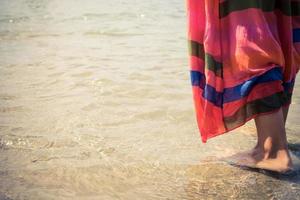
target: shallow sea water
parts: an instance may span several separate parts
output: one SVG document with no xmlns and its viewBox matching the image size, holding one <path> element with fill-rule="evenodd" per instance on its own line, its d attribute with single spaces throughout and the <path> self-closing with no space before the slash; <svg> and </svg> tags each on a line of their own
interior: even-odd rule
<svg viewBox="0 0 300 200">
<path fill-rule="evenodd" d="M 108 1 L 100 0 L 0 0 L 0 7 L 0 199 L 172 199 L 297 199 L 300 195 L 300 176 L 285 178 L 276 178 L 260 173 L 252 172 L 217 162 L 204 162 L 203 160 L 230 155 L 241 150 L 247 150 L 255 145 L 255 130 L 253 120 L 239 128 L 202 144 L 196 125 L 189 74 L 186 34 L 186 23 L 185 2 L 178 0 L 161 1 L 115 0 Z M 300 102 L 299 80 L 297 80 L 292 104 L 287 123 L 288 140 L 295 153 L 300 157 L 300 126 L 299 122 Z"/>
</svg>

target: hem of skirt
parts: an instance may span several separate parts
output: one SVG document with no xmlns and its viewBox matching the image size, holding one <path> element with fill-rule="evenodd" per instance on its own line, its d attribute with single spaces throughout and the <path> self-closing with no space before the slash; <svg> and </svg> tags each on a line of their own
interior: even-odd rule
<svg viewBox="0 0 300 200">
<path fill-rule="evenodd" d="M 211 135 L 202 135 L 200 134 L 202 142 L 203 143 L 207 143 L 207 139 L 208 140 L 215 137 L 223 134 L 234 130 L 244 125 L 248 122 L 256 117 L 263 115 L 269 114 L 277 112 L 280 108 L 285 107 L 291 104 L 291 101 L 290 101 L 286 103 L 281 105 L 280 107 L 268 112 L 263 112 L 256 114 L 255 114 L 248 118 L 240 124 L 237 125 L 229 129 L 226 129 L 226 130 L 219 133 L 218 133 Z"/>
</svg>

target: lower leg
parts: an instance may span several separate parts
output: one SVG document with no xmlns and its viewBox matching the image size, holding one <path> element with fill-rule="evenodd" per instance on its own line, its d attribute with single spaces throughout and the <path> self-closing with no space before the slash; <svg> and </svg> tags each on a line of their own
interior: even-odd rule
<svg viewBox="0 0 300 200">
<path fill-rule="evenodd" d="M 233 157 L 240 165 L 250 166 L 258 168 L 267 169 L 274 171 L 283 172 L 288 170 L 293 167 L 293 164 L 287 146 L 287 142 L 285 129 L 284 116 L 283 112 L 286 112 L 287 110 L 283 111 L 282 107 L 276 112 L 270 114 L 262 115 L 256 117 L 255 122 L 257 130 L 258 139 L 256 147 L 249 151 L 246 151 L 235 154 Z"/>
<path fill-rule="evenodd" d="M 289 106 L 291 105 L 287 105 L 287 106 L 282 107 L 282 111 L 284 119 L 284 126 L 286 124 L 287 116 L 288 116 Z"/>
<path fill-rule="evenodd" d="M 255 118 L 255 122 L 257 130 L 258 137 L 258 141 L 254 151 L 252 155 L 257 162 L 256 164 L 261 167 L 273 170 L 280 171 L 284 171 L 289 168 L 292 167 L 292 163 L 291 158 L 289 154 L 287 146 L 287 142 L 285 128 L 285 123 L 288 110 L 288 106 L 284 108 L 281 108 L 276 112 L 270 114 L 264 115 L 259 116 Z"/>
<path fill-rule="evenodd" d="M 286 106 L 282 107 L 281 111 L 282 109 L 282 111 L 284 122 L 284 129 L 286 124 L 289 109 L 289 105 Z M 256 146 L 251 150 L 251 154 L 253 155 L 257 154 L 260 150 L 259 140 L 258 140 Z M 258 133 L 260 132 L 258 131 L 261 131 L 261 129 L 257 127 L 257 138 L 259 138 L 259 135 L 262 135 Z M 256 122 L 256 126 L 260 124 L 259 123 L 257 119 L 255 122 Z"/>
</svg>

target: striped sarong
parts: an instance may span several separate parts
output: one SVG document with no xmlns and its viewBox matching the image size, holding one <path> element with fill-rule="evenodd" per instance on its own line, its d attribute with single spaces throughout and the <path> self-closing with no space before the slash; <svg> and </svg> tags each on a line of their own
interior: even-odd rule
<svg viewBox="0 0 300 200">
<path fill-rule="evenodd" d="M 276 112 L 280 107 L 290 105 L 296 76 L 299 70 L 300 58 L 300 0 L 186 0 L 189 58 L 190 73 L 196 118 L 202 142 L 206 143 L 207 139 L 217 136 L 241 126 L 258 115 Z"/>
</svg>

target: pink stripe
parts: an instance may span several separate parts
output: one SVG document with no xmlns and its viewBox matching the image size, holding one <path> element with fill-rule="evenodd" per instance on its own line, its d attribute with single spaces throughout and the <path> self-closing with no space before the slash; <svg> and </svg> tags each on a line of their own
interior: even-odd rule
<svg viewBox="0 0 300 200">
<path fill-rule="evenodd" d="M 215 76 L 215 73 L 209 70 L 205 71 L 206 80 L 207 84 L 213 87 L 214 87 L 217 92 L 222 92 L 223 90 L 223 79 L 221 77 Z"/>
<path fill-rule="evenodd" d="M 200 71 L 198 72 L 204 73 L 204 66 L 205 64 L 203 60 L 202 59 L 195 56 L 190 56 L 189 60 L 190 64 L 190 69 L 196 71 Z"/>
<path fill-rule="evenodd" d="M 203 41 L 205 52 L 213 56 L 218 62 L 222 62 L 221 54 L 222 56 L 221 49 L 221 37 L 219 13 L 219 0 L 205 0 L 207 1 L 205 6 L 206 22 L 206 27 L 204 35 L 204 39 Z"/>
<path fill-rule="evenodd" d="M 255 8 L 253 9 L 248 9 L 242 12 L 234 12 L 232 13 L 222 20 L 222 34 L 223 72 L 225 83 L 224 87 L 231 87 L 260 74 L 273 67 L 274 63 L 280 65 L 284 66 L 285 62 L 283 53 L 278 38 L 270 33 L 275 30 L 267 24 L 265 20 L 276 22 L 273 14 L 265 13 Z M 266 17 L 262 17 L 263 14 Z M 246 18 L 245 16 L 250 16 Z"/>
<path fill-rule="evenodd" d="M 205 11 L 204 2 L 203 0 L 199 1 L 191 0 L 187 0 L 187 9 L 188 29 L 188 38 L 192 40 L 197 41 L 201 43 L 203 42 L 203 39 L 205 27 Z"/>
<path fill-rule="evenodd" d="M 196 115 L 198 127 L 202 137 L 202 141 L 205 142 L 209 134 L 213 133 L 214 134 L 216 133 L 225 131 L 225 129 L 223 121 L 223 117 L 221 108 L 217 107 L 213 104 L 202 97 L 202 92 L 204 91 L 200 88 L 198 87 L 194 87 L 192 88 L 193 92 L 194 104 L 196 112 Z"/>
</svg>

